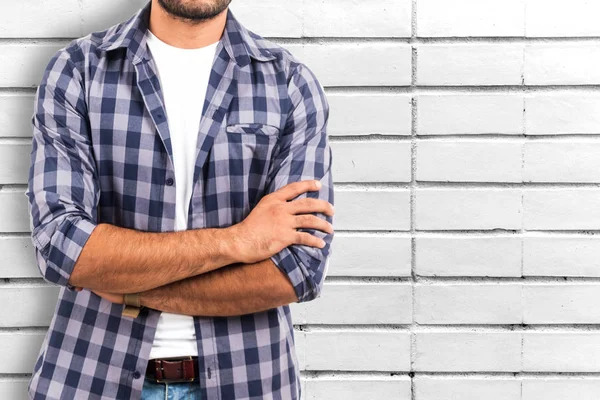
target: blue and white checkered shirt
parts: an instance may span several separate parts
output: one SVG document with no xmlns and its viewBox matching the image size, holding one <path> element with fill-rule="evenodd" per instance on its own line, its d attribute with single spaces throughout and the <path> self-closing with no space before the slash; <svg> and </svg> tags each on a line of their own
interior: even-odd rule
<svg viewBox="0 0 600 400">
<path fill-rule="evenodd" d="M 106 223 L 143 231 L 162 232 L 175 230 L 175 190 L 171 142 L 156 69 L 145 42 L 151 2 L 125 22 L 72 41 L 50 59 L 35 98 L 31 160 L 27 192 L 34 247 L 40 272 L 46 281 L 60 285 L 58 303 L 29 381 L 29 395 L 35 399 L 140 399 L 145 371 L 160 312 L 145 307 L 138 318 L 121 317 L 123 306 L 107 301 L 88 290 L 76 291 L 67 283 L 81 250 L 97 224 Z M 332 157 L 326 132 L 329 107 L 322 87 L 311 70 L 285 49 L 244 28 L 228 9 L 225 29 L 217 47 L 200 125 L 188 229 L 223 227 L 241 222 L 263 196 L 299 179 L 320 179 L 323 189 L 303 195 L 333 202 Z M 202 394 L 204 399 L 299 399 L 301 394 L 299 366 L 295 351 L 293 325 L 288 305 L 261 312 L 233 317 L 194 317 Z M 325 278 L 333 235 L 314 230 L 306 230 L 326 241 L 324 249 L 292 244 L 271 258 L 289 278 L 301 303 L 318 298 Z"/>
</svg>

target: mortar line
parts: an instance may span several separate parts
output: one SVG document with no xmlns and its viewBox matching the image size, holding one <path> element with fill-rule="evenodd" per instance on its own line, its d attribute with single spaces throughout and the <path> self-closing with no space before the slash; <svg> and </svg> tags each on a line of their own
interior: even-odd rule
<svg viewBox="0 0 600 400">
<path fill-rule="evenodd" d="M 416 214 L 416 163 L 418 119 L 418 106 L 417 97 L 415 90 L 418 78 L 418 52 L 416 44 L 417 38 L 417 0 L 412 0 L 411 19 L 411 36 L 410 40 L 411 50 L 411 130 L 410 138 L 411 150 L 411 173 L 409 206 L 410 210 L 411 270 L 410 284 L 411 286 L 411 322 L 409 327 L 410 337 L 410 356 L 409 371 L 411 396 L 411 400 L 416 400 L 416 391 L 414 377 L 417 350 L 416 335 L 414 331 L 414 324 L 416 312 L 416 284 L 417 280 L 416 271 L 416 222 L 415 218 Z"/>
</svg>

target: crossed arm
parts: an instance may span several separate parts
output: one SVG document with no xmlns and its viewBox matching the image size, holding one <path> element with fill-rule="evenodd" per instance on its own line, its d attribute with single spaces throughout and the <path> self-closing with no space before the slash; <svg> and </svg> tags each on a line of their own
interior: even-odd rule
<svg viewBox="0 0 600 400">
<path fill-rule="evenodd" d="M 118 303 L 124 293 L 141 292 L 143 305 L 161 310 L 196 315 L 225 315 L 249 313 L 296 301 L 309 301 L 319 296 L 325 276 L 332 238 L 333 188 L 331 173 L 331 151 L 327 141 L 326 128 L 329 107 L 321 86 L 312 72 L 302 64 L 296 65 L 289 78 L 289 117 L 280 139 L 279 151 L 274 156 L 267 180 L 266 195 L 242 223 L 227 228 L 194 230 L 175 232 L 143 232 L 96 222 L 99 192 L 81 73 L 66 50 L 59 50 L 50 60 L 36 94 L 33 119 L 33 135 L 28 187 L 25 194 L 29 200 L 33 244 L 39 270 L 44 280 L 74 290 L 79 286 Z M 316 179 L 322 186 L 313 186 Z"/>
<path fill-rule="evenodd" d="M 140 293 L 141 305 L 166 312 L 189 315 L 214 316 L 226 316 L 239 315 L 261 311 L 298 301 L 298 299 L 290 282 L 275 266 L 272 260 L 268 259 L 257 263 L 251 264 L 230 265 L 205 274 L 189 278 Z M 112 302 L 122 304 L 124 295 L 94 291 L 100 296 Z"/>
<path fill-rule="evenodd" d="M 274 263 L 270 256 L 276 254 L 290 243 L 305 243 L 321 249 L 327 244 L 321 239 L 295 229 L 313 227 L 332 234 L 334 229 L 329 222 L 306 213 L 311 211 L 333 216 L 333 208 L 330 203 L 315 199 L 290 200 L 305 191 L 318 190 L 321 182 L 309 180 L 290 184 L 272 194 L 265 196 L 242 223 L 226 228 L 160 233 L 139 232 L 101 223 L 90 237 L 79 258 L 69 281 L 71 285 L 88 288 L 109 301 L 122 304 L 124 293 L 140 292 L 141 305 L 164 311 L 188 315 L 219 316 L 239 315 L 268 309 L 300 300 L 291 281 Z M 181 265 L 178 269 L 172 265 Z"/>
</svg>

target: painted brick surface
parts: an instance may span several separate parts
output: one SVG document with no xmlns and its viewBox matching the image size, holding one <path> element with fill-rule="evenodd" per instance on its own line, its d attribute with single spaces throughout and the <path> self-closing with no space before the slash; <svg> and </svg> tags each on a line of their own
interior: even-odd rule
<svg viewBox="0 0 600 400">
<path fill-rule="evenodd" d="M 522 79 L 523 57 L 523 46 L 516 44 L 481 44 L 457 43 L 455 44 L 427 44 L 419 45 L 417 49 L 417 83 L 421 85 L 438 86 L 478 86 L 501 85 L 519 85 Z"/>
<path fill-rule="evenodd" d="M 315 72 L 326 91 L 331 108 L 328 130 L 334 155 L 334 179 L 336 183 L 336 237 L 328 275 L 321 297 L 310 303 L 292 305 L 298 356 L 305 399 L 496 400 L 576 400 L 600 398 L 600 312 L 599 304 L 600 250 L 600 91 L 600 2 L 585 0 L 303 0 L 233 0 L 230 8 L 247 27 L 290 50 Z M 6 305 L 0 312 L 0 359 L 11 361 L 0 365 L 0 399 L 25 400 L 25 386 L 54 307 L 58 289 L 42 281 L 35 263 L 24 193 L 27 180 L 34 92 L 50 56 L 72 39 L 105 28 L 132 15 L 146 0 L 26 0 L 0 3 L 0 300 Z"/>
<path fill-rule="evenodd" d="M 530 276 L 594 277 L 600 277 L 600 269 L 598 263 L 598 254 L 600 254 L 600 238 L 594 235 L 583 235 L 571 234 L 567 235 L 541 234 L 530 234 L 523 238 L 523 276 Z"/>
<path fill-rule="evenodd" d="M 417 96 L 417 135 L 471 135 L 494 134 L 517 135 L 523 133 L 523 99 L 521 95 L 489 94 L 474 93 L 470 94 L 453 94 L 451 92 L 434 95 L 426 94 Z"/>
<path fill-rule="evenodd" d="M 421 276 L 439 276 L 454 277 L 458 276 L 499 277 L 521 277 L 522 245 L 522 239 L 516 235 L 506 236 L 468 236 L 459 234 L 451 236 L 444 234 L 434 235 L 423 235 L 416 238 L 416 256 L 415 265 L 416 273 Z"/>
<path fill-rule="evenodd" d="M 493 283 L 491 284 L 440 284 L 416 285 L 415 290 L 415 322 L 422 324 L 439 325 L 454 324 L 518 324 L 522 321 L 521 285 L 515 284 L 500 285 Z"/>
<path fill-rule="evenodd" d="M 462 377 L 458 378 L 440 378 L 427 376 L 415 379 L 415 394 L 417 399 L 432 400 L 443 399 L 448 393 L 452 393 L 452 399 L 461 400 L 489 399 L 496 400 L 517 400 L 521 399 L 521 382 L 519 379 L 501 378 L 492 377 L 488 378 L 466 378 Z"/>
<path fill-rule="evenodd" d="M 440 0 L 420 0 L 417 5 L 418 7 L 417 32 L 419 36 L 428 37 L 510 36 L 524 36 L 524 0 L 487 1 L 469 0 L 456 0 L 452 1 Z"/>
<path fill-rule="evenodd" d="M 415 337 L 415 357 L 414 368 L 418 371 L 433 371 L 444 372 L 467 371 L 500 371 L 521 371 L 521 334 L 517 332 L 495 331 L 486 330 L 481 332 L 448 330 L 443 332 L 416 332 Z"/>
</svg>

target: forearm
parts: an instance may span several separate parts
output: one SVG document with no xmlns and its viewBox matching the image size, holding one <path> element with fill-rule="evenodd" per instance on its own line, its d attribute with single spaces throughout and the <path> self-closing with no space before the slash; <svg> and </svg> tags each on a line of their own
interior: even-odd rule
<svg viewBox="0 0 600 400">
<path fill-rule="evenodd" d="M 246 314 L 262 311 L 294 302 L 298 300 L 289 279 L 278 269 L 270 259 L 252 264 L 233 264 L 205 274 L 186 279 L 140 293 L 141 304 L 147 307 L 171 313 L 202 316 L 229 316 Z"/>
<path fill-rule="evenodd" d="M 205 273 L 235 262 L 232 232 L 226 228 L 202 229 L 166 232 L 148 232 L 129 229 L 107 224 L 99 224 L 92 233 L 82 251 L 73 270 L 69 282 L 73 286 L 115 293 L 129 293 L 145 291 L 193 276 Z"/>
</svg>

